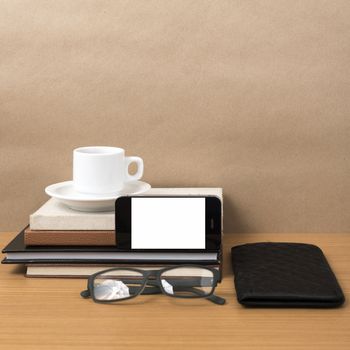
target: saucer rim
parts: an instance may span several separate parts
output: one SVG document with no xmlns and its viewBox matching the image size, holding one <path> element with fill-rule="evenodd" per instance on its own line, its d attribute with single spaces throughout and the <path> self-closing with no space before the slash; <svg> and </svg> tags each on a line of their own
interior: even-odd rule
<svg viewBox="0 0 350 350">
<path fill-rule="evenodd" d="M 54 192 L 57 188 L 65 186 L 73 186 L 73 181 L 72 180 L 68 181 L 65 181 L 49 185 L 45 189 L 45 193 L 51 197 L 64 200 L 77 201 L 84 201 L 88 202 L 97 201 L 95 202 L 102 201 L 114 200 L 120 196 L 124 196 L 143 193 L 151 189 L 151 184 L 139 180 L 127 182 L 130 183 L 137 183 L 141 184 L 146 185 L 147 189 L 146 189 L 141 192 L 137 191 L 128 193 L 123 193 L 123 190 L 109 194 L 102 198 L 103 194 L 101 195 L 90 194 L 84 193 L 84 195 L 92 196 L 89 198 L 80 198 L 58 194 Z M 95 197 L 99 195 L 100 197 Z"/>
</svg>

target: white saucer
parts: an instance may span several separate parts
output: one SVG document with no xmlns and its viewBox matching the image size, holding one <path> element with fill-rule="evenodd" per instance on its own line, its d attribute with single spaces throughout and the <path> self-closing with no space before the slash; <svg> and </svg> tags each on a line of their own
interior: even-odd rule
<svg viewBox="0 0 350 350">
<path fill-rule="evenodd" d="M 149 190 L 152 187 L 147 183 L 140 181 L 135 181 L 127 182 L 121 191 L 109 194 L 93 194 L 81 193 L 75 190 L 73 186 L 73 181 L 64 181 L 66 182 L 56 183 L 45 188 L 45 192 L 50 196 L 59 200 L 74 210 L 94 212 L 99 211 L 110 211 L 114 210 L 115 200 L 121 196 L 141 194 Z"/>
</svg>

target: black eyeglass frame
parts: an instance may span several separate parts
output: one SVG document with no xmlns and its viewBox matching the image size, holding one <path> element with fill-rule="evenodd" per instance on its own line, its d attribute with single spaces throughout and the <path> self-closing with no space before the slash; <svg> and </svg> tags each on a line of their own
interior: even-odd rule
<svg viewBox="0 0 350 350">
<path fill-rule="evenodd" d="M 87 286 L 87 290 L 82 291 L 80 294 L 83 298 L 87 298 L 92 297 L 93 302 L 105 304 L 128 300 L 136 297 L 142 294 L 157 294 L 161 292 L 163 294 L 170 297 L 188 299 L 201 298 L 205 298 L 217 304 L 222 305 L 225 303 L 225 299 L 215 295 L 214 292 L 220 277 L 219 270 L 205 266 L 188 264 L 184 265 L 176 265 L 164 268 L 165 269 L 149 270 L 144 270 L 126 267 L 114 268 L 100 271 L 93 274 L 88 277 Z M 213 281 L 211 291 L 207 293 L 195 295 L 174 295 L 167 292 L 161 282 L 161 275 L 170 270 L 178 269 L 179 268 L 198 268 L 207 270 L 213 273 Z M 140 287 L 138 292 L 128 297 L 119 299 L 107 300 L 102 300 L 96 299 L 93 292 L 95 279 L 100 275 L 113 271 L 123 271 L 128 270 L 142 274 L 143 278 L 143 282 Z M 149 277 L 155 278 L 150 281 Z"/>
</svg>

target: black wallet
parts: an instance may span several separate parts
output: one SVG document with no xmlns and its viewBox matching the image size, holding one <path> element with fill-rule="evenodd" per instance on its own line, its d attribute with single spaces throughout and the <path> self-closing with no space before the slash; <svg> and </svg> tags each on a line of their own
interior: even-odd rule
<svg viewBox="0 0 350 350">
<path fill-rule="evenodd" d="M 314 307 L 323 308 L 336 307 L 342 305 L 345 299 L 342 291 L 321 249 L 315 245 L 298 243 L 253 243 L 236 246 L 231 249 L 233 273 L 238 302 L 246 306 L 273 307 Z"/>
</svg>

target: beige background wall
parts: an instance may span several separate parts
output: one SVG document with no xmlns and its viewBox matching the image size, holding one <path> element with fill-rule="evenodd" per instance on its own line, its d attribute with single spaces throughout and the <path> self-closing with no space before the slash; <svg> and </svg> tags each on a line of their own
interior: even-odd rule
<svg viewBox="0 0 350 350">
<path fill-rule="evenodd" d="M 81 145 L 113 145 L 125 147 L 130 155 L 143 156 L 146 166 L 144 179 L 154 186 L 223 186 L 225 196 L 225 232 L 255 231 L 350 231 L 350 1 L 163 1 L 25 1 L 1 0 L 0 8 L 0 230 L 16 230 L 27 223 L 29 214 L 48 198 L 43 191 L 46 185 L 71 179 L 71 150 Z"/>
</svg>

